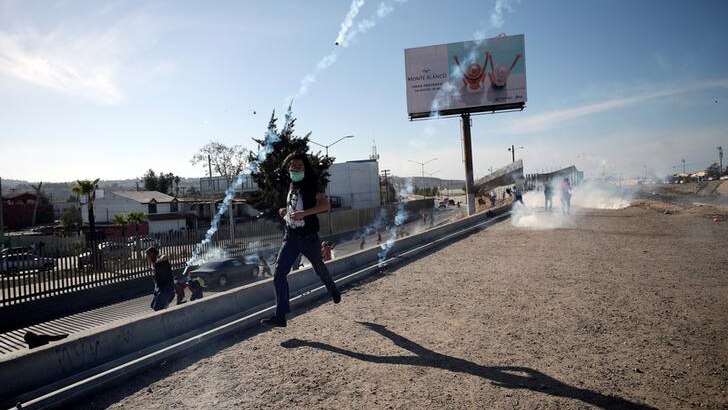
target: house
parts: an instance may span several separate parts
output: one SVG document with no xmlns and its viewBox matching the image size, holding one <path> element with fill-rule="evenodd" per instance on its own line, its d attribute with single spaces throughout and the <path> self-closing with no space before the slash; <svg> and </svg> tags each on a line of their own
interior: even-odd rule
<svg viewBox="0 0 728 410">
<path fill-rule="evenodd" d="M 13 193 L 8 196 L 4 196 L 0 197 L 2 201 L 3 222 L 6 229 L 13 230 L 20 230 L 33 226 L 33 217 L 35 213 L 35 223 L 53 223 L 53 206 L 41 203 L 36 206 L 37 196 L 32 193 L 26 192 L 24 193 Z"/>
<path fill-rule="evenodd" d="M 134 212 L 141 212 L 145 214 L 148 224 L 149 233 L 163 233 L 187 228 L 187 222 L 185 214 L 179 210 L 179 202 L 175 197 L 156 191 L 109 191 L 97 189 L 94 204 L 94 219 L 97 224 L 113 224 L 113 219 L 116 215 Z M 88 214 L 86 198 L 82 196 L 82 216 L 84 224 L 88 224 Z"/>
</svg>

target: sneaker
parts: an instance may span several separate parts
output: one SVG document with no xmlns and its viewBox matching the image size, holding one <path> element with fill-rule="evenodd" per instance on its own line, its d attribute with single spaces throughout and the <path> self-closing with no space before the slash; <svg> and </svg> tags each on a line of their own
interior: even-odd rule
<svg viewBox="0 0 728 410">
<path fill-rule="evenodd" d="M 341 299 L 341 295 L 337 288 L 332 293 L 331 291 L 331 296 L 334 303 L 336 304 L 340 303 Z"/>
<path fill-rule="evenodd" d="M 270 327 L 286 327 L 287 325 L 286 320 L 287 319 L 276 316 L 271 316 L 271 317 L 263 319 L 260 322 L 262 325 Z"/>
<path fill-rule="evenodd" d="M 187 302 L 187 300 L 185 299 L 178 299 L 177 301 L 177 305 L 183 304 Z"/>
</svg>

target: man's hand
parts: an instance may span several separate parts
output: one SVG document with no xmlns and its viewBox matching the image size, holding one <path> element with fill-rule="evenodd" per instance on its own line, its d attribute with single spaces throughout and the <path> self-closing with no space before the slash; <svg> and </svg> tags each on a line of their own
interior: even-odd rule
<svg viewBox="0 0 728 410">
<path fill-rule="evenodd" d="M 279 214 L 281 218 L 285 218 L 287 211 L 286 213 L 287 209 L 285 208 L 280 208 L 279 210 Z"/>
<path fill-rule="evenodd" d="M 303 219 L 304 219 L 304 211 L 296 211 L 291 214 L 291 219 L 294 221 L 299 221 Z"/>
</svg>

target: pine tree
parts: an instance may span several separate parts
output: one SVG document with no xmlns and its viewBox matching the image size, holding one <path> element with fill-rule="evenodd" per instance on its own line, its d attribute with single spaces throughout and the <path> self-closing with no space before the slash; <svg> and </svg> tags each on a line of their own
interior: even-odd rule
<svg viewBox="0 0 728 410">
<path fill-rule="evenodd" d="M 302 137 L 294 135 L 295 121 L 292 112 L 292 106 L 289 105 L 285 117 L 284 127 L 279 131 L 277 125 L 277 119 L 273 109 L 266 133 L 262 139 L 253 139 L 259 146 L 258 153 L 250 152 L 248 160 L 251 168 L 251 175 L 258 187 L 257 191 L 250 193 L 248 199 L 251 205 L 262 212 L 265 217 L 272 219 L 278 219 L 278 209 L 284 206 L 289 186 L 289 181 L 286 169 L 282 167 L 284 159 L 290 154 L 296 152 L 308 152 L 308 143 L 311 132 Z M 324 191 L 329 181 L 329 174 L 328 169 L 335 159 L 334 157 L 325 157 L 319 153 L 309 155 L 312 166 L 319 172 L 319 189 Z"/>
</svg>

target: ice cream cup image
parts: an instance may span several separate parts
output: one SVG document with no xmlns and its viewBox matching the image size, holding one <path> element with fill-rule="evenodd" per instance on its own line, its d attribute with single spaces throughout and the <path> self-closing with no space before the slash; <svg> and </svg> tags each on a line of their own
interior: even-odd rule
<svg viewBox="0 0 728 410">
<path fill-rule="evenodd" d="M 475 62 L 468 65 L 467 69 L 463 69 L 457 56 L 454 56 L 455 61 L 463 76 L 463 82 L 464 86 L 468 91 L 473 92 L 481 90 L 482 85 L 485 81 L 486 67 L 488 59 L 486 54 L 486 57 L 482 66 Z"/>
<path fill-rule="evenodd" d="M 508 77 L 509 77 L 511 72 L 520 59 L 522 54 L 517 54 L 514 59 L 510 67 L 505 64 L 497 64 L 494 69 L 492 54 L 490 57 L 491 72 L 488 73 L 492 88 L 504 88 L 507 84 Z"/>
</svg>

